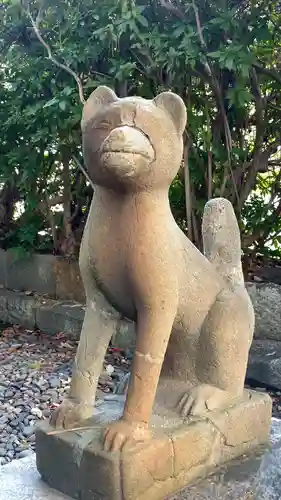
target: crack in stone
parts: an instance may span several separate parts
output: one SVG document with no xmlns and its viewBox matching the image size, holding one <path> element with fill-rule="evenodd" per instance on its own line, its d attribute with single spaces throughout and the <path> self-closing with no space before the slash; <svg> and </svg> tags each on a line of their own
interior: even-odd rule
<svg viewBox="0 0 281 500">
<path fill-rule="evenodd" d="M 252 439 L 245 440 L 247 441 L 242 441 L 236 444 L 232 444 L 228 442 L 227 436 L 226 436 L 215 422 L 213 422 L 211 418 L 206 417 L 206 421 L 212 425 L 218 432 L 223 439 L 223 445 L 231 448 L 235 448 L 238 445 L 249 443 L 251 440 Z"/>
<path fill-rule="evenodd" d="M 175 470 L 176 454 L 175 449 L 175 445 L 172 435 L 169 440 L 171 444 L 172 454 L 172 477 L 175 478 L 176 478 Z"/>
</svg>

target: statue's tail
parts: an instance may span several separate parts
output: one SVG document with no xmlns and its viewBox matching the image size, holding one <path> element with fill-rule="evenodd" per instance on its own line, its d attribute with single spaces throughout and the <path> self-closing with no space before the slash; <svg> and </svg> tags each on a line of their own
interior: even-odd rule
<svg viewBox="0 0 281 500">
<path fill-rule="evenodd" d="M 239 227 L 232 204 L 227 200 L 223 198 L 215 198 L 206 203 L 203 218 L 202 229 L 204 252 L 206 257 L 216 268 L 219 274 L 221 274 L 228 283 L 233 286 L 244 285 L 244 279 L 241 261 L 241 243 Z"/>
</svg>

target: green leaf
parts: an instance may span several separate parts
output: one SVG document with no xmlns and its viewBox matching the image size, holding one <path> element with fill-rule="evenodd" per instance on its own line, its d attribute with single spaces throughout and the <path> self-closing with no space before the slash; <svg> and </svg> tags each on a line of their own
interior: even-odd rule
<svg viewBox="0 0 281 500">
<path fill-rule="evenodd" d="M 216 52 L 209 52 L 207 55 L 212 58 L 216 59 L 220 59 L 223 55 L 223 52 L 219 51 L 214 51 Z"/>
<path fill-rule="evenodd" d="M 224 62 L 225 67 L 229 70 L 230 70 L 230 71 L 234 69 L 235 65 L 235 61 L 231 58 L 226 58 Z"/>
<path fill-rule="evenodd" d="M 44 108 L 46 108 L 54 105 L 58 103 L 58 101 L 56 97 L 55 97 L 46 103 L 45 104 L 43 107 Z"/>
<path fill-rule="evenodd" d="M 59 108 L 63 111 L 65 111 L 67 106 L 67 102 L 65 101 L 59 101 Z"/>
<path fill-rule="evenodd" d="M 149 24 L 147 18 L 142 15 L 138 15 L 137 18 L 137 20 L 143 27 L 148 28 Z"/>
<path fill-rule="evenodd" d="M 185 27 L 184 24 L 179 25 L 173 32 L 173 35 L 177 38 L 182 35 L 185 31 Z"/>
</svg>

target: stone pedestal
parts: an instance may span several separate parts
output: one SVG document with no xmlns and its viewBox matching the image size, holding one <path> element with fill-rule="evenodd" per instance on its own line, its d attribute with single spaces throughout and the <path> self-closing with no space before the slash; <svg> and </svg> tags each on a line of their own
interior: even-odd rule
<svg viewBox="0 0 281 500">
<path fill-rule="evenodd" d="M 85 422 L 80 430 L 56 432 L 45 421 L 37 430 L 36 442 L 37 468 L 43 479 L 51 486 L 75 499 L 84 500 L 162 500 L 167 498 L 196 480 L 213 472 L 219 467 L 238 457 L 250 454 L 268 442 L 271 422 L 271 399 L 265 394 L 245 390 L 244 399 L 223 411 L 210 413 L 206 419 L 185 421 L 163 403 L 156 402 L 151 423 L 154 439 L 125 453 L 106 453 L 101 448 L 101 434 L 107 422 L 119 418 L 122 413 L 123 403 L 121 398 L 110 398 L 99 405 L 95 410 L 93 420 Z"/>
</svg>

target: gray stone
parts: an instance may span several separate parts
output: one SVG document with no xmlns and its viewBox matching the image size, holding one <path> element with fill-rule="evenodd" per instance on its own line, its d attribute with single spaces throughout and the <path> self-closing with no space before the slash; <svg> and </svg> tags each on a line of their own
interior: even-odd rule
<svg viewBox="0 0 281 500">
<path fill-rule="evenodd" d="M 33 435 L 35 431 L 35 427 L 33 426 L 27 426 L 29 427 L 24 427 L 23 431 L 22 432 L 23 435 L 27 438 L 28 438 Z"/>
<path fill-rule="evenodd" d="M 34 291 L 40 294 L 47 294 L 53 296 L 56 294 L 56 279 L 54 266 L 55 264 L 55 256 L 35 254 L 30 257 L 18 259 L 11 252 L 7 252 L 6 259 L 6 281 L 5 286 L 8 288 L 23 291 Z"/>
<path fill-rule="evenodd" d="M 66 496 L 58 493 L 46 486 L 41 480 L 36 470 L 35 457 L 34 455 L 23 459 L 14 461 L 10 464 L 4 466 L 0 468 L 0 482 L 1 486 L 0 491 L 0 500 L 67 500 Z"/>
<path fill-rule="evenodd" d="M 7 256 L 7 252 L 1 249 L 0 250 L 0 286 L 4 286 L 3 287 L 7 286 L 6 284 L 7 280 L 6 267 Z"/>
<path fill-rule="evenodd" d="M 23 293 L 15 293 L 11 291 L 5 290 L 0 290 L 0 295 L 6 295 L 7 301 L 7 314 L 6 321 L 12 324 L 19 324 L 24 327 L 32 329 L 35 328 L 36 323 L 35 318 L 36 317 L 35 312 L 38 305 L 38 299 L 32 296 L 28 296 Z"/>
<path fill-rule="evenodd" d="M 19 453 L 18 456 L 19 459 L 25 458 L 34 454 L 33 450 L 29 449 L 25 450 L 24 450 Z"/>
<path fill-rule="evenodd" d="M 14 428 L 18 426 L 19 425 L 19 421 L 18 419 L 14 419 L 10 421 L 10 424 L 11 428 Z"/>
<path fill-rule="evenodd" d="M 271 283 L 247 283 L 247 289 L 252 300 L 254 306 L 256 319 L 255 336 L 256 339 L 262 339 L 277 340 L 281 341 L 281 288 L 279 285 Z"/>
<path fill-rule="evenodd" d="M 37 308 L 36 317 L 36 324 L 41 331 L 51 334 L 56 334 L 60 332 L 66 332 L 71 338 L 79 339 L 83 321 L 85 312 L 83 307 L 80 304 L 69 301 L 64 302 L 47 300 L 41 307 Z"/>
<path fill-rule="evenodd" d="M 6 323 L 8 322 L 8 298 L 6 293 L 5 292 L 6 290 L 1 288 L 0 291 L 0 321 L 5 324 Z"/>
<path fill-rule="evenodd" d="M 258 384 L 277 389 L 281 389 L 281 342 L 277 341 L 263 340 L 254 340 L 250 351 L 247 372 L 247 379 L 255 382 Z"/>
<path fill-rule="evenodd" d="M 5 397 L 8 398 L 12 398 L 14 396 L 14 392 L 10 390 L 9 390 L 5 392 Z"/>
<path fill-rule="evenodd" d="M 60 379 L 56 377 L 52 377 L 54 378 L 50 378 L 49 383 L 50 387 L 54 389 L 60 386 Z"/>
</svg>

